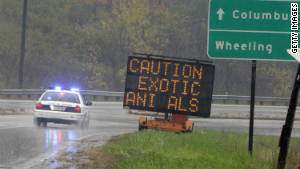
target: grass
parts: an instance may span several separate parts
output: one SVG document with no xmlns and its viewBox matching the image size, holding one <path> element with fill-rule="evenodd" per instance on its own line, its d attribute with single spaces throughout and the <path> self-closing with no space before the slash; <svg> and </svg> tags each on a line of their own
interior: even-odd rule
<svg viewBox="0 0 300 169">
<path fill-rule="evenodd" d="M 235 169 L 276 168 L 279 149 L 277 146 L 279 136 L 255 136 L 254 141 L 253 158 L 248 154 L 248 133 L 242 133 L 222 132 L 214 131 L 194 130 L 194 133 L 178 134 L 171 132 L 155 131 L 147 130 L 117 137 L 104 146 L 86 150 L 75 155 L 79 158 L 83 156 L 88 157 L 89 161 L 81 164 L 77 168 L 119 168 L 123 169 L 127 168 L 134 169 L 177 168 L 184 169 L 184 168 L 215 169 Z M 292 139 L 286 168 L 297 168 L 300 163 L 299 161 L 300 139 Z"/>
</svg>

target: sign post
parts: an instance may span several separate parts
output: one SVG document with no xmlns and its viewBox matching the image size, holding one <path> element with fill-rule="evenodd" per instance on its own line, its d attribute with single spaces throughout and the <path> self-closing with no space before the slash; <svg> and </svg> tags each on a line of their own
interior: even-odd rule
<svg viewBox="0 0 300 169">
<path fill-rule="evenodd" d="M 256 60 L 253 60 L 252 63 L 252 70 L 251 87 L 251 95 L 250 112 L 249 129 L 249 139 L 248 150 L 252 156 L 253 146 L 253 136 L 254 116 L 255 100 L 255 89 L 256 73 Z"/>
</svg>

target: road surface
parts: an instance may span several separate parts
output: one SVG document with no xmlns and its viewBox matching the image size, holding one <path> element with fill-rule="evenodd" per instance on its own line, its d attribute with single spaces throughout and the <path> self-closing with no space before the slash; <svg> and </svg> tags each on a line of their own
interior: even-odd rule
<svg viewBox="0 0 300 169">
<path fill-rule="evenodd" d="M 34 168 L 42 163 L 47 159 L 51 161 L 51 168 L 55 168 L 59 165 L 56 158 L 60 152 L 76 152 L 77 148 L 74 143 L 89 137 L 98 136 L 99 144 L 103 144 L 113 136 L 137 131 L 138 125 L 137 123 L 139 116 L 130 114 L 126 111 L 122 109 L 122 103 L 118 102 L 104 103 L 97 102 L 90 109 L 91 116 L 90 127 L 88 130 L 80 130 L 76 126 L 52 124 L 50 123 L 47 128 L 38 128 L 33 125 L 33 118 L 31 114 L 21 115 L 10 115 L 0 116 L 0 168 Z M 195 122 L 195 128 L 214 130 L 233 131 L 239 131 L 248 132 L 249 119 L 214 119 L 192 118 L 191 120 Z M 280 135 L 281 127 L 284 122 L 283 120 L 255 120 L 255 125 L 254 134 L 261 134 Z M 249 106 L 219 105 L 213 105 L 212 114 L 216 114 L 218 112 L 231 112 L 233 111 L 237 113 L 248 112 Z M 286 111 L 284 108 L 264 107 L 260 107 L 256 110 L 261 111 Z M 300 136 L 300 122 L 296 121 L 294 125 L 293 136 Z"/>
</svg>

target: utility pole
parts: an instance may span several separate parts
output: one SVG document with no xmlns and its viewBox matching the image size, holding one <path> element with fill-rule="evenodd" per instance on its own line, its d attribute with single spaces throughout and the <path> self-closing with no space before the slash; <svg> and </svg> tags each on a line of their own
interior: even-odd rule
<svg viewBox="0 0 300 169">
<path fill-rule="evenodd" d="M 19 63 L 19 70 L 18 77 L 19 75 L 18 82 L 18 86 L 21 90 L 23 87 L 23 83 L 24 63 L 25 49 L 26 27 L 27 8 L 27 0 L 24 0 L 23 11 L 23 16 L 22 27 L 21 44 L 21 53 Z"/>
<path fill-rule="evenodd" d="M 289 144 L 293 127 L 298 100 L 298 97 L 300 85 L 300 64 L 299 64 L 292 92 L 291 96 L 288 110 L 285 123 L 282 128 L 282 130 L 279 142 L 280 152 L 279 151 L 278 164 L 277 169 L 284 169 L 286 164 L 286 159 L 287 157 Z"/>
</svg>

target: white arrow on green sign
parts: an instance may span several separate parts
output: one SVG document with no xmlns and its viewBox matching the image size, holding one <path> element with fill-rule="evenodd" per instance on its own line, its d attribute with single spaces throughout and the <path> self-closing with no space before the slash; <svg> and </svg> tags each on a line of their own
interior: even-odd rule
<svg viewBox="0 0 300 169">
<path fill-rule="evenodd" d="M 291 3 L 296 3 L 300 1 L 278 0 L 210 0 L 209 3 L 208 45 L 208 55 L 210 58 L 260 60 L 286 60 L 291 61 L 295 60 L 286 50 L 291 48 Z"/>
</svg>

